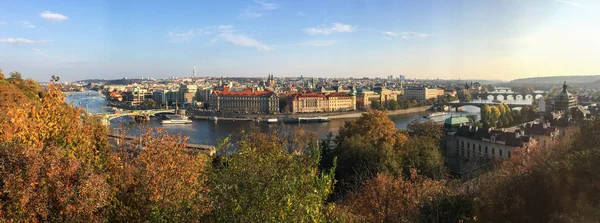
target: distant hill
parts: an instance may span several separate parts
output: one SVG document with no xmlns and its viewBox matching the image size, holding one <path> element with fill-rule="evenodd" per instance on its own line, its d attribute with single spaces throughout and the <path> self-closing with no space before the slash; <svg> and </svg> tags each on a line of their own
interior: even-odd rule
<svg viewBox="0 0 600 223">
<path fill-rule="evenodd" d="M 588 83 L 596 81 L 600 81 L 600 75 L 582 75 L 580 76 L 561 76 L 541 77 L 525 78 L 512 80 L 511 83 L 520 84 L 550 84 L 561 83 L 565 81 L 568 83 Z"/>
</svg>

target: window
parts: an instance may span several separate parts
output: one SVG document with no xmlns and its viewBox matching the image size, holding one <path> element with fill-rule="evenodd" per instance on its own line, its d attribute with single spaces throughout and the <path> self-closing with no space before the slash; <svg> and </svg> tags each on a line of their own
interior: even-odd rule
<svg viewBox="0 0 600 223">
<path fill-rule="evenodd" d="M 464 152 L 464 148 L 462 149 L 461 150 L 463 158 L 465 156 Z"/>
<path fill-rule="evenodd" d="M 499 155 L 502 156 L 503 154 L 503 152 L 500 148 L 499 153 Z"/>
<path fill-rule="evenodd" d="M 495 155 L 495 148 L 492 148 L 492 155 Z"/>
<path fill-rule="evenodd" d="M 479 152 L 481 152 L 482 151 L 481 146 L 480 144 L 478 147 Z"/>
<path fill-rule="evenodd" d="M 467 149 L 470 149 L 470 143 L 467 143 Z"/>
<path fill-rule="evenodd" d="M 462 146 L 464 149 L 464 141 L 461 141 Z"/>
<path fill-rule="evenodd" d="M 508 151 L 508 155 L 507 153 L 509 159 L 511 156 L 511 151 Z"/>
</svg>

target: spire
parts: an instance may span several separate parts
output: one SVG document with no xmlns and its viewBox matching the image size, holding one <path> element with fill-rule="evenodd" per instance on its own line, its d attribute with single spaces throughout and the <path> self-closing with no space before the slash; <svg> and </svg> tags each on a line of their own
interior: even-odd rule
<svg viewBox="0 0 600 223">
<path fill-rule="evenodd" d="M 563 86 L 563 91 L 561 92 L 566 93 L 567 91 L 567 85 L 565 80 Z"/>
<path fill-rule="evenodd" d="M 193 71 L 193 77 L 196 77 L 196 67 L 194 64 Z"/>
</svg>

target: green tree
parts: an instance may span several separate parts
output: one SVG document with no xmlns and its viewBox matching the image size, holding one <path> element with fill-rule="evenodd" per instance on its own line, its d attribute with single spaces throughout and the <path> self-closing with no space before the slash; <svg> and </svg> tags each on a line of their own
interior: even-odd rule
<svg viewBox="0 0 600 223">
<path fill-rule="evenodd" d="M 497 123 L 502 120 L 500 120 L 501 115 L 500 111 L 497 106 L 492 106 L 490 109 L 490 127 L 494 127 L 494 128 L 502 126 L 497 124 L 503 124 L 501 123 Z"/>
<path fill-rule="evenodd" d="M 273 134 L 259 133 L 249 133 L 242 137 L 233 154 L 221 156 L 219 162 L 215 164 L 214 171 L 210 178 L 210 193 L 212 201 L 215 205 L 209 220 L 215 222 L 321 222 L 325 220 L 326 209 L 323 204 L 333 190 L 333 174 L 334 168 L 328 172 L 319 172 L 320 154 L 316 138 L 303 142 L 291 142 L 277 133 Z M 290 146 L 295 148 L 295 151 L 288 151 Z M 301 144 L 307 147 L 295 147 Z"/>
<path fill-rule="evenodd" d="M 481 120 L 483 124 L 484 127 L 487 128 L 492 126 L 493 118 L 492 114 L 491 113 L 491 108 L 489 105 L 485 104 L 481 109 Z"/>
<path fill-rule="evenodd" d="M 396 100 L 392 99 L 393 100 L 388 101 L 387 105 L 387 109 L 390 110 L 396 110 L 400 109 L 400 105 Z"/>
<path fill-rule="evenodd" d="M 372 102 L 371 100 L 371 109 L 379 110 L 383 110 L 384 108 L 381 102 L 382 101 L 377 100 L 373 100 Z"/>
<path fill-rule="evenodd" d="M 358 119 L 353 121 L 346 122 L 344 127 L 340 128 L 338 135 L 335 140 L 336 146 L 334 150 L 334 156 L 338 157 L 338 163 L 336 171 L 336 197 L 342 196 L 350 191 L 354 191 L 359 189 L 365 181 L 374 177 L 379 173 L 385 172 L 395 174 L 400 174 L 402 170 L 401 146 L 408 140 L 407 133 L 396 130 L 394 124 L 387 116 L 387 112 L 370 110 Z"/>
</svg>

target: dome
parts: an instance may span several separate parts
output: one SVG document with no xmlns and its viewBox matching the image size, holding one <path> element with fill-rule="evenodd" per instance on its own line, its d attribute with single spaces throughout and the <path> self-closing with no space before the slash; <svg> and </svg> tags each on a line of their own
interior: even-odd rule
<svg viewBox="0 0 600 223">
<path fill-rule="evenodd" d="M 563 91 L 557 95 L 557 100 L 559 100 L 568 101 L 568 100 L 573 98 L 573 95 L 571 94 L 567 91 L 567 87 L 566 82 L 564 82 L 563 87 Z"/>
</svg>

